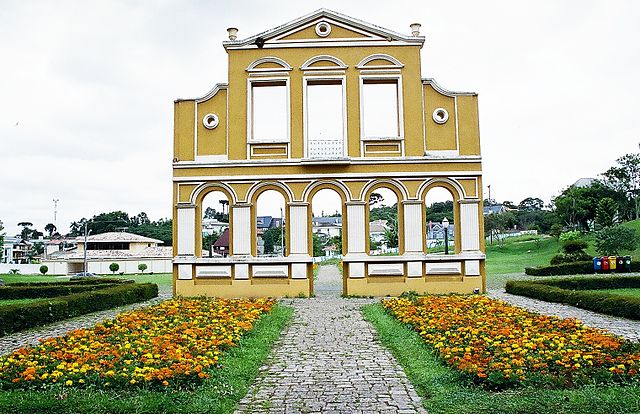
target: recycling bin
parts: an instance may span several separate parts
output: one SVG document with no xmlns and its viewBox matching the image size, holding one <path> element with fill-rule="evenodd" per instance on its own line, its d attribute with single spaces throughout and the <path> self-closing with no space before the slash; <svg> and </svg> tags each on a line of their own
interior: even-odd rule
<svg viewBox="0 0 640 414">
<path fill-rule="evenodd" d="M 608 272 L 609 270 L 609 258 L 606 256 L 605 256 L 601 258 L 602 262 L 602 271 L 604 272 Z"/>
<path fill-rule="evenodd" d="M 626 272 L 631 272 L 631 256 L 625 256 L 624 259 L 624 267 Z"/>
<path fill-rule="evenodd" d="M 616 271 L 620 273 L 623 272 L 625 272 L 624 257 L 620 256 L 618 256 L 616 262 Z"/>
<path fill-rule="evenodd" d="M 602 259 L 599 257 L 594 257 L 593 260 L 593 267 L 595 272 L 600 272 L 602 269 Z"/>
<path fill-rule="evenodd" d="M 611 256 L 607 259 L 609 259 L 609 267 L 611 271 L 615 271 L 616 269 L 617 261 L 617 257 L 615 256 Z"/>
</svg>

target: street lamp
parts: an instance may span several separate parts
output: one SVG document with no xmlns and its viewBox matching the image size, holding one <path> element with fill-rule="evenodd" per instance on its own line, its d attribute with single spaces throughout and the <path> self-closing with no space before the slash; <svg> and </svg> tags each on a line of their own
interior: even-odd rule
<svg viewBox="0 0 640 414">
<path fill-rule="evenodd" d="M 442 224 L 444 231 L 444 243 L 445 255 L 449 254 L 448 253 L 448 232 L 449 222 L 447 218 L 445 217 L 442 222 Z"/>
</svg>

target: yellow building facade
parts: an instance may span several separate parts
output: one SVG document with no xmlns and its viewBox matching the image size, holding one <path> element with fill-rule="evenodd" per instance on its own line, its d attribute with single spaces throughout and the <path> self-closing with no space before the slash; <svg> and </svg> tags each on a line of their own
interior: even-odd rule
<svg viewBox="0 0 640 414">
<path fill-rule="evenodd" d="M 311 203 L 318 191 L 328 188 L 337 192 L 342 200 L 343 293 L 349 295 L 397 295 L 405 291 L 436 293 L 485 291 L 485 263 L 482 205 L 482 182 L 477 93 L 446 91 L 432 79 L 421 77 L 420 52 L 425 40 L 416 24 L 407 36 L 326 9 L 322 9 L 271 30 L 239 41 L 236 29 L 229 29 L 229 40 L 222 43 L 228 54 L 228 83 L 220 83 L 201 98 L 175 100 L 173 177 L 174 291 L 177 295 L 238 296 L 293 296 L 313 294 Z M 385 187 L 398 195 L 398 256 L 372 256 L 369 251 L 368 204 L 370 193 Z M 280 192 L 286 201 L 284 216 L 286 239 L 284 257 L 259 257 L 256 250 L 256 202 L 261 193 L 269 190 Z M 450 192 L 454 202 L 455 252 L 448 255 L 427 253 L 425 194 L 438 186 Z M 202 201 L 212 191 L 224 192 L 229 202 L 230 256 L 225 258 L 206 257 L 202 251 Z"/>
</svg>

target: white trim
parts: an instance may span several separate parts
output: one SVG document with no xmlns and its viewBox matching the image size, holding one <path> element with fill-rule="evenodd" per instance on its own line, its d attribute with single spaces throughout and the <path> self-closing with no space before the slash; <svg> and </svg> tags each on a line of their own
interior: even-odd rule
<svg viewBox="0 0 640 414">
<path fill-rule="evenodd" d="M 247 111 L 246 142 L 247 148 L 246 153 L 250 154 L 250 144 L 267 143 L 282 143 L 286 142 L 288 146 L 287 150 L 288 158 L 291 157 L 290 151 L 291 129 L 291 114 L 290 81 L 290 77 L 267 77 L 263 78 L 247 78 Z M 253 120 L 253 83 L 262 83 L 264 82 L 284 82 L 286 90 L 287 135 L 286 139 L 280 138 L 273 140 L 254 140 L 252 124 Z"/>
<path fill-rule="evenodd" d="M 348 132 L 347 121 L 348 123 L 346 100 L 347 100 L 346 81 L 346 76 L 342 75 L 322 75 L 320 76 L 303 76 L 303 154 L 305 159 L 309 159 L 308 148 L 308 116 L 307 91 L 309 80 L 314 81 L 321 80 L 339 80 L 342 86 L 342 107 L 343 129 L 342 139 L 343 141 L 343 157 L 348 157 Z"/>
<path fill-rule="evenodd" d="M 377 139 L 381 140 L 404 139 L 404 122 L 403 99 L 403 95 L 402 76 L 399 74 L 395 75 L 389 74 L 384 74 L 372 75 L 360 74 L 359 78 L 360 128 L 360 156 L 364 158 L 364 142 Z M 396 80 L 397 84 L 398 126 L 398 130 L 399 136 L 393 137 L 368 137 L 364 136 L 364 110 L 365 106 L 363 100 L 363 92 L 365 80 Z M 404 142 L 401 145 L 401 156 L 405 156 L 404 146 Z"/>
<path fill-rule="evenodd" d="M 296 201 L 294 195 L 290 188 L 282 183 L 280 179 L 278 179 L 271 181 L 266 181 L 264 180 L 260 182 L 254 184 L 247 192 L 247 200 L 250 202 L 253 198 L 256 192 L 261 188 L 267 186 L 272 185 L 281 189 L 282 189 L 287 196 L 285 198 L 285 205 L 291 202 Z"/>
<path fill-rule="evenodd" d="M 438 157 L 455 157 L 459 155 L 459 151 L 457 150 L 428 150 L 425 152 L 425 156 Z"/>
<path fill-rule="evenodd" d="M 401 69 L 396 69 L 389 68 L 385 69 L 360 69 L 360 73 L 363 74 L 399 74 L 401 73 Z"/>
<path fill-rule="evenodd" d="M 431 184 L 444 183 L 448 184 L 455 188 L 458 194 L 458 200 L 462 200 L 466 197 L 462 185 L 453 179 L 451 178 L 459 178 L 455 175 L 462 173 L 460 172 L 456 173 L 452 173 L 447 176 L 435 178 L 431 177 L 421 184 L 416 193 L 419 200 L 424 200 L 426 196 L 425 189 L 431 185 Z M 436 173 L 429 173 L 430 177 L 436 175 Z M 470 175 L 473 173 L 465 172 L 465 175 Z M 444 188 L 448 190 L 445 186 Z"/>
<path fill-rule="evenodd" d="M 200 97 L 192 98 L 179 98 L 174 100 L 175 103 L 186 101 L 196 101 L 196 103 L 201 103 L 210 99 L 216 95 L 219 91 L 228 89 L 228 83 L 218 83 L 208 92 L 204 95 Z"/>
<path fill-rule="evenodd" d="M 307 185 L 302 194 L 302 200 L 310 204 L 313 201 L 309 199 L 309 195 L 311 191 L 318 187 L 326 184 L 330 184 L 334 185 L 342 190 L 345 197 L 347 203 L 352 200 L 352 195 L 349 188 L 343 183 L 339 180 L 317 180 Z"/>
<path fill-rule="evenodd" d="M 228 156 L 225 154 L 221 155 L 196 155 L 195 157 L 195 161 L 198 162 L 209 162 L 224 161 L 228 160 Z"/>
<path fill-rule="evenodd" d="M 404 66 L 399 60 L 387 54 L 373 54 L 366 57 L 359 62 L 355 67 L 358 69 L 365 69 L 367 64 L 374 60 L 384 60 L 388 61 L 391 65 L 374 65 L 370 68 L 384 69 L 397 68 L 403 68 Z"/>
<path fill-rule="evenodd" d="M 289 72 L 274 70 L 275 71 L 268 70 L 264 70 L 264 72 L 252 72 L 248 74 L 249 76 L 254 78 L 257 77 L 284 77 L 289 76 Z"/>
<path fill-rule="evenodd" d="M 404 41 L 372 40 L 358 40 L 357 38 L 337 39 L 328 38 L 319 41 L 300 43 L 294 43 L 294 40 L 289 43 L 266 43 L 262 49 L 305 48 L 343 47 L 377 47 L 412 46 Z M 232 50 L 256 50 L 256 46 L 252 44 L 244 46 L 231 48 L 228 48 Z M 423 42 L 408 42 L 417 47 L 421 47 Z"/>
<path fill-rule="evenodd" d="M 369 157 L 356 157 L 345 159 L 350 165 L 376 165 L 388 163 L 389 164 L 423 164 L 446 163 L 480 163 L 483 159 L 479 156 L 466 156 L 461 156 L 444 158 L 440 157 L 427 158 L 423 156 L 415 157 L 406 157 L 401 158 L 395 157 L 377 157 L 373 159 Z M 293 159 L 255 160 L 227 160 L 213 164 L 211 163 L 200 163 L 193 161 L 180 161 L 173 164 L 173 169 L 210 168 L 219 168 L 236 167 L 240 166 L 247 167 L 259 165 L 264 166 L 300 165 L 304 159 Z"/>
<path fill-rule="evenodd" d="M 421 36 L 416 37 L 404 35 L 360 20 L 346 15 L 322 8 L 311 13 L 274 28 L 242 40 L 230 41 L 223 42 L 224 49 L 238 49 L 252 47 L 258 37 L 268 40 L 273 39 L 278 39 L 278 36 L 282 37 L 286 37 L 290 32 L 304 29 L 306 24 L 310 25 L 315 23 L 320 19 L 334 22 L 341 26 L 346 25 L 348 29 L 355 31 L 360 30 L 367 32 L 368 36 L 376 35 L 382 38 L 386 41 L 390 40 L 405 45 L 410 44 L 423 45 L 425 38 Z M 282 47 L 282 44 L 276 44 L 275 47 Z"/>
<path fill-rule="evenodd" d="M 433 78 L 422 78 L 422 85 L 428 85 L 432 86 L 434 90 L 441 94 L 445 96 L 451 97 L 460 96 L 477 96 L 477 92 L 468 92 L 454 91 L 450 91 L 442 87 L 438 84 L 436 82 Z"/>
<path fill-rule="evenodd" d="M 315 76 L 320 75 L 318 76 L 331 75 L 345 75 L 346 71 L 347 70 L 338 70 L 340 69 L 332 70 L 328 70 L 332 68 L 330 67 L 319 67 L 318 70 L 307 70 L 303 71 L 303 75 L 306 76 Z"/>
<path fill-rule="evenodd" d="M 283 71 L 281 70 L 290 71 L 294 68 L 282 59 L 274 56 L 266 56 L 258 59 L 249 64 L 245 71 L 250 72 L 273 72 L 274 70 Z M 274 63 L 281 66 L 283 68 L 261 68 L 263 69 L 255 68 L 259 65 L 265 63 Z"/>
<path fill-rule="evenodd" d="M 209 188 L 215 188 L 211 191 L 216 191 L 215 187 L 220 187 L 227 191 L 232 196 L 232 200 L 228 200 L 230 206 L 234 205 L 238 203 L 238 198 L 237 194 L 232 187 L 225 183 L 221 182 L 205 182 L 201 183 L 194 188 L 190 195 L 189 202 L 190 203 L 195 206 L 197 199 L 201 193 Z"/>
<path fill-rule="evenodd" d="M 360 200 L 364 200 L 364 197 L 371 188 L 375 186 L 380 184 L 396 188 L 400 192 L 402 196 L 402 200 L 398 199 L 397 202 L 399 204 L 406 200 L 410 199 L 408 189 L 399 181 L 395 179 L 375 179 L 368 182 L 362 189 L 359 195 Z M 396 176 L 398 175 L 396 172 Z"/>
<path fill-rule="evenodd" d="M 348 67 L 343 61 L 336 57 L 329 55 L 318 55 L 308 59 L 302 64 L 300 68 L 302 70 L 323 70 L 325 69 L 330 70 L 343 69 L 347 69 Z M 335 64 L 335 66 L 327 66 L 311 67 L 311 65 L 321 61 L 327 61 L 331 62 Z"/>
</svg>

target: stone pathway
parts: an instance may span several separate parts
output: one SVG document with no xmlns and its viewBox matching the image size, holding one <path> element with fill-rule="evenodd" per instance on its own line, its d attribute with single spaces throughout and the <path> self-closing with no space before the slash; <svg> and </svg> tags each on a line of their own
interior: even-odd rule
<svg viewBox="0 0 640 414">
<path fill-rule="evenodd" d="M 640 321 L 637 321 L 624 318 L 600 314 L 568 305 L 548 302 L 517 295 L 507 293 L 502 290 L 489 290 L 488 295 L 490 297 L 502 300 L 538 313 L 557 316 L 563 318 L 575 318 L 581 320 L 585 325 L 597 328 L 605 329 L 615 334 L 623 337 L 631 341 L 640 342 Z"/>
<path fill-rule="evenodd" d="M 171 291 L 160 291 L 158 297 L 142 302 L 106 310 L 83 315 L 78 317 L 11 334 L 0 338 L 0 355 L 9 353 L 26 346 L 33 346 L 38 345 L 41 339 L 64 335 L 67 332 L 72 330 L 90 327 L 105 320 L 112 319 L 119 313 L 142 307 L 150 306 L 172 297 Z"/>
<path fill-rule="evenodd" d="M 425 413 L 419 398 L 402 369 L 390 353 L 378 342 L 374 328 L 364 320 L 360 312 L 360 307 L 376 300 L 340 298 L 341 278 L 335 266 L 320 267 L 317 285 L 317 298 L 286 300 L 285 304 L 294 308 L 295 312 L 292 323 L 282 335 L 257 380 L 237 408 L 238 413 Z M 340 282 L 339 289 L 335 290 L 336 280 Z"/>
</svg>

